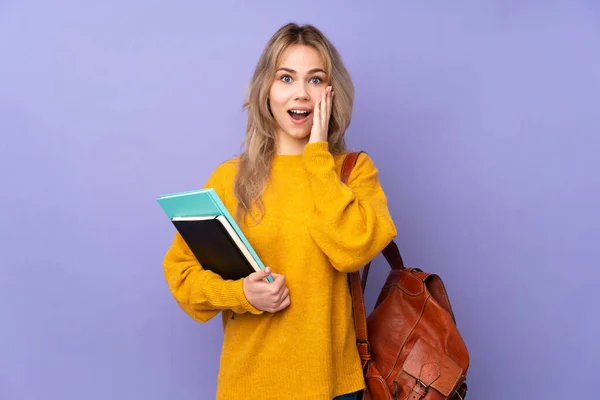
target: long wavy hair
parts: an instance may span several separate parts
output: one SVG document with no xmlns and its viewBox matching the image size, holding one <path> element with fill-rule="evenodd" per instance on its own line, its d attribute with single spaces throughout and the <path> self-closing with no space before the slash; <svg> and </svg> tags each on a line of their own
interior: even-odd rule
<svg viewBox="0 0 600 400">
<path fill-rule="evenodd" d="M 328 132 L 328 141 L 329 151 L 333 154 L 340 154 L 346 151 L 344 136 L 346 130 L 350 124 L 354 98 L 354 87 L 350 76 L 343 63 L 340 55 L 334 46 L 319 29 L 309 24 L 303 25 L 288 23 L 277 30 L 267 43 L 256 66 L 250 82 L 248 94 L 242 108 L 247 111 L 247 122 L 243 150 L 239 158 L 239 167 L 234 183 L 234 194 L 238 202 L 236 213 L 236 220 L 245 222 L 249 214 L 257 224 L 264 214 L 264 206 L 261 196 L 266 186 L 275 152 L 277 123 L 271 113 L 268 102 L 268 95 L 275 76 L 280 57 L 291 45 L 310 45 L 319 52 L 326 64 L 326 71 L 335 92 Z M 258 218 L 252 211 L 255 206 L 259 212 Z"/>
</svg>

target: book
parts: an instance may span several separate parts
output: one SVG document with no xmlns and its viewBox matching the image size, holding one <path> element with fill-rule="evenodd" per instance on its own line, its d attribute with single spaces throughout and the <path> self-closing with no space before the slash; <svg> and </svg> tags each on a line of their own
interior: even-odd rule
<svg viewBox="0 0 600 400">
<path fill-rule="evenodd" d="M 172 222 L 204 269 L 213 271 L 225 279 L 235 280 L 243 278 L 260 269 L 224 216 L 207 216 L 205 217 L 174 217 Z"/>
<path fill-rule="evenodd" d="M 218 274 L 224 279 L 240 279 L 255 271 L 265 269 L 264 265 L 239 227 L 213 188 L 167 194 L 159 197 L 157 201 L 174 226 L 178 231 L 202 267 Z M 273 278 L 268 275 L 267 280 L 272 283 Z"/>
</svg>

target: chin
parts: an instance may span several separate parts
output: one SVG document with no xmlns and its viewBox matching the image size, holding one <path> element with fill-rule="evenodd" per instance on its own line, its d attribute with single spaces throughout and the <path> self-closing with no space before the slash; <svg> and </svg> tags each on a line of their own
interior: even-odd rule
<svg viewBox="0 0 600 400">
<path fill-rule="evenodd" d="M 286 134 L 290 137 L 297 140 L 302 140 L 309 139 L 310 135 L 310 131 L 301 131 L 292 129 L 287 131 Z"/>
</svg>

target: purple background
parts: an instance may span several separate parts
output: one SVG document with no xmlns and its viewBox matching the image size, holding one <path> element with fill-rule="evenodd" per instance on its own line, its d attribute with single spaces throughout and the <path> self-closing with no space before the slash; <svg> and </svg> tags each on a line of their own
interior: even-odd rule
<svg viewBox="0 0 600 400">
<path fill-rule="evenodd" d="M 599 283 L 600 125 L 600 8 L 595 1 L 536 1 L 382 2 L 368 6 L 363 2 L 223 2 L 112 0 L 101 2 L 7 0 L 0 2 L 0 210 L 0 400 L 70 399 L 213 399 L 221 341 L 220 318 L 200 326 L 179 310 L 166 287 L 161 262 L 174 232 L 155 200 L 162 193 L 199 188 L 217 163 L 236 154 L 242 141 L 245 119 L 241 106 L 249 76 L 268 37 L 288 20 L 316 23 L 339 48 L 355 81 L 357 93 L 353 123 L 347 137 L 350 146 L 368 151 L 379 167 L 399 234 L 397 239 L 407 264 L 440 274 L 445 281 L 460 328 L 471 353 L 470 400 L 597 398 L 595 384 L 600 366 L 599 325 L 595 290 Z M 369 309 L 388 271 L 379 256 L 368 285 Z"/>
</svg>

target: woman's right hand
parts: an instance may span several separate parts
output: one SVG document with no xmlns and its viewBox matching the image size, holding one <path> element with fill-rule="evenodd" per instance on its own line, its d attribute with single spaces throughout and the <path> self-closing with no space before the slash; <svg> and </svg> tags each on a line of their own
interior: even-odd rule
<svg viewBox="0 0 600 400">
<path fill-rule="evenodd" d="M 270 267 L 267 267 L 259 272 L 255 272 L 243 279 L 243 286 L 244 294 L 251 305 L 260 310 L 273 313 L 283 310 L 290 305 L 289 289 L 285 286 L 285 278 L 283 275 L 272 273 Z M 270 275 L 274 278 L 274 282 L 269 282 L 264 279 Z"/>
</svg>

